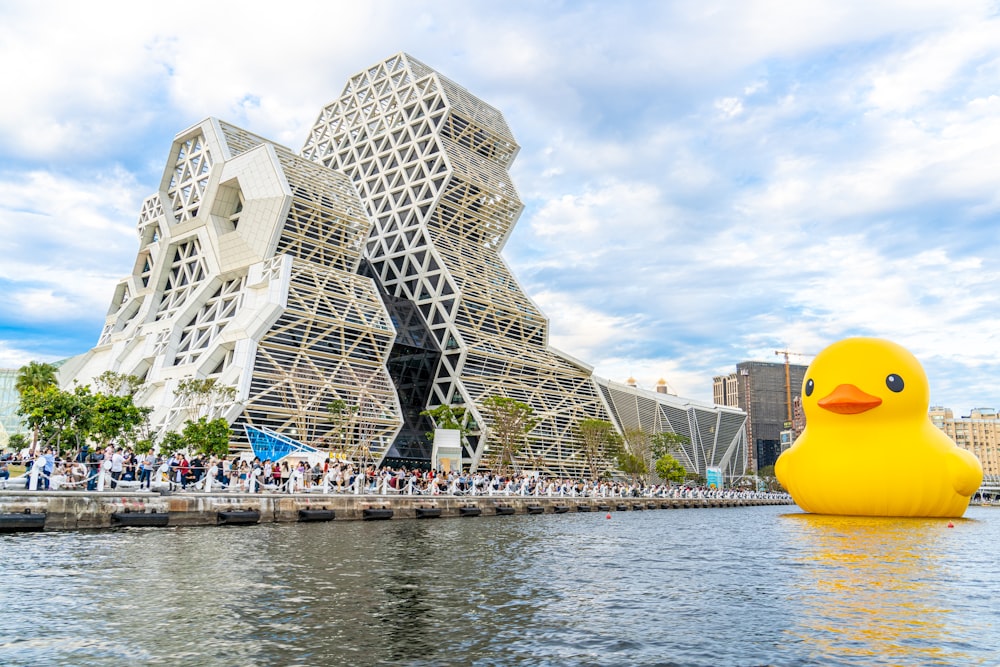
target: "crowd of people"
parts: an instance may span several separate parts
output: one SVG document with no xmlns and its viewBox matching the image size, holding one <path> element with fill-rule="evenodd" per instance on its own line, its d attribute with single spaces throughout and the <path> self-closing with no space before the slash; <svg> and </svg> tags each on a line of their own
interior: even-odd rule
<svg viewBox="0 0 1000 667">
<path fill-rule="evenodd" d="M 188 456 L 181 452 L 169 454 L 136 453 L 127 448 L 109 447 L 102 451 L 85 451 L 69 459 L 61 459 L 48 447 L 34 456 L 25 454 L 0 457 L 0 481 L 5 489 L 9 482 L 9 464 L 23 463 L 28 470 L 16 483 L 30 489 L 106 491 L 111 490 L 194 490 L 203 492 L 290 493 L 320 492 L 325 493 L 481 496 L 511 496 L 605 498 L 784 498 L 787 494 L 731 489 L 717 489 L 694 485 L 646 484 L 640 481 L 546 478 L 533 473 L 501 474 L 492 472 L 440 471 L 387 466 L 359 465 L 354 462 L 328 459 L 311 463 L 305 459 L 284 458 L 281 462 L 244 457 Z"/>
</svg>

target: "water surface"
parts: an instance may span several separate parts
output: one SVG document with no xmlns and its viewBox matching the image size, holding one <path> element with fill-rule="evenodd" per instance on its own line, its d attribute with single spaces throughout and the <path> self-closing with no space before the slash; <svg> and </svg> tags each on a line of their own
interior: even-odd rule
<svg viewBox="0 0 1000 667">
<path fill-rule="evenodd" d="M 569 665 L 957 665 L 994 665 L 1000 660 L 1000 576 L 992 553 L 1000 538 L 1000 508 L 973 508 L 950 529 L 947 521 L 824 517 L 801 514 L 793 506 L 629 512 L 472 518 L 442 520 L 139 529 L 92 532 L 59 532 L 0 536 L 0 665 L 107 665 L 154 664 L 229 665 Z"/>
</svg>

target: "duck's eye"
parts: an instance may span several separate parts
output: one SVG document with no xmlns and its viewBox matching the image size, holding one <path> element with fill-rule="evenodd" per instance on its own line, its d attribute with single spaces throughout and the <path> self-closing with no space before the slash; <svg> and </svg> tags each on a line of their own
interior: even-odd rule
<svg viewBox="0 0 1000 667">
<path fill-rule="evenodd" d="M 808 379 L 805 385 L 804 392 L 807 397 L 812 395 L 814 388 L 814 382 L 812 379 Z"/>
<path fill-rule="evenodd" d="M 899 376 L 895 374 L 889 374 L 886 379 L 886 384 L 889 389 L 894 392 L 898 393 L 902 391 L 904 387 L 904 383 L 903 379 Z"/>
</svg>

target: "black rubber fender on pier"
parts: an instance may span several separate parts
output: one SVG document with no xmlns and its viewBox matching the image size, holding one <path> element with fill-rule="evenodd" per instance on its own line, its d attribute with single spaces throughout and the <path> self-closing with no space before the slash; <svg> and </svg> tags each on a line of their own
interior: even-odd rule
<svg viewBox="0 0 1000 667">
<path fill-rule="evenodd" d="M 440 508 L 432 507 L 419 507 L 415 509 L 416 518 L 421 519 L 436 518 L 440 518 L 442 514 L 442 510 Z"/>
<path fill-rule="evenodd" d="M 323 508 L 321 509 L 306 508 L 298 510 L 298 522 L 320 522 L 331 521 L 335 519 L 335 511 L 330 509 Z"/>
<path fill-rule="evenodd" d="M 261 514 L 259 510 L 226 510 L 218 512 L 218 525 L 253 525 L 259 522 Z"/>
<path fill-rule="evenodd" d="M 8 513 L 0 514 L 0 533 L 5 533 L 35 531 L 40 531 L 44 529 L 46 515 L 43 513 L 32 513 L 27 510 L 22 513 Z"/>
<path fill-rule="evenodd" d="M 111 525 L 114 527 L 164 527 L 169 525 L 169 513 L 165 512 L 133 512 L 125 511 L 123 512 L 116 512 L 111 515 Z"/>
</svg>

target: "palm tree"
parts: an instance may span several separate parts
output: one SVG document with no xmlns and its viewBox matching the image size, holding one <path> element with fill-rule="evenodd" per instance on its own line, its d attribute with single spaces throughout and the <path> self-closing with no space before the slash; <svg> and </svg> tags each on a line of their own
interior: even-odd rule
<svg viewBox="0 0 1000 667">
<path fill-rule="evenodd" d="M 33 361 L 18 370 L 15 387 L 23 402 L 25 395 L 28 391 L 41 391 L 48 387 L 58 386 L 56 377 L 57 369 L 53 364 Z M 31 451 L 33 456 L 38 440 L 38 426 L 33 427 Z"/>
<path fill-rule="evenodd" d="M 15 384 L 15 388 L 22 397 L 28 388 L 32 388 L 38 390 L 51 386 L 57 386 L 57 381 L 56 376 L 57 370 L 55 366 L 47 363 L 33 361 L 18 370 Z"/>
</svg>

